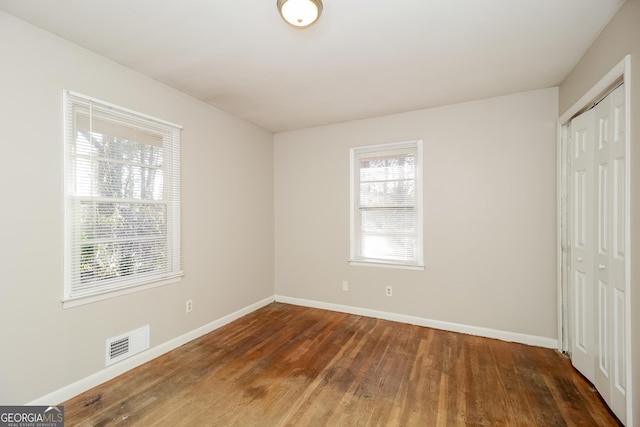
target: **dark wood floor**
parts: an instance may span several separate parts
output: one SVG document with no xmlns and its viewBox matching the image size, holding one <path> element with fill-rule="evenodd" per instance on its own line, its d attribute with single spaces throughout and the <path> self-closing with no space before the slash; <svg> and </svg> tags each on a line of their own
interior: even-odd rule
<svg viewBox="0 0 640 427">
<path fill-rule="evenodd" d="M 466 426 L 609 426 L 618 424 L 587 381 L 572 368 L 569 360 L 557 351 L 347 314 L 274 303 L 64 403 L 66 426 L 138 425 L 143 426 Z"/>
</svg>

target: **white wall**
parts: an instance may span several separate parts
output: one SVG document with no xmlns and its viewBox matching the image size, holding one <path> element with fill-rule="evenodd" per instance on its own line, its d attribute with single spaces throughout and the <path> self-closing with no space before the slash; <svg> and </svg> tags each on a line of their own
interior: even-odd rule
<svg viewBox="0 0 640 427">
<path fill-rule="evenodd" d="M 278 295 L 357 307 L 553 339 L 557 339 L 556 258 L 556 147 L 557 89 L 552 88 L 450 106 L 284 133 L 275 134 L 275 288 Z M 349 147 L 410 140 L 424 139 L 424 204 L 425 272 L 349 266 Z M 385 285 L 393 285 L 393 297 L 384 296 Z M 350 291 L 342 291 L 342 280 L 349 280 Z"/>
<path fill-rule="evenodd" d="M 2 185 L 0 253 L 1 267 L 0 302 L 0 404 L 24 404 L 104 369 L 105 339 L 147 324 L 151 324 L 151 345 L 156 346 L 258 301 L 273 295 L 273 139 L 270 133 L 5 14 L 0 11 L 0 143 L 2 147 L 0 174 Z M 69 89 L 182 125 L 182 211 L 185 277 L 180 283 L 63 311 L 60 301 L 63 289 L 63 157 L 61 97 L 63 89 Z M 194 298 L 194 311 L 187 316 L 183 311 L 187 298 Z"/>
</svg>

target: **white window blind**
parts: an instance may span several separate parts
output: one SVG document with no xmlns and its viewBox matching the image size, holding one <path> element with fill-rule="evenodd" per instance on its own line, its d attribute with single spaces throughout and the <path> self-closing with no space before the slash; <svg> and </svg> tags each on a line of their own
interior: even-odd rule
<svg viewBox="0 0 640 427">
<path fill-rule="evenodd" d="M 423 264 L 422 244 L 422 141 L 407 142 L 354 148 L 351 152 L 351 263 L 370 263 L 422 268 Z"/>
<path fill-rule="evenodd" d="M 182 274 L 182 259 L 180 221 L 180 127 L 176 125 L 72 92 L 64 91 L 65 115 L 65 281 L 64 300 L 73 300 L 139 286 L 178 280 Z"/>
</svg>

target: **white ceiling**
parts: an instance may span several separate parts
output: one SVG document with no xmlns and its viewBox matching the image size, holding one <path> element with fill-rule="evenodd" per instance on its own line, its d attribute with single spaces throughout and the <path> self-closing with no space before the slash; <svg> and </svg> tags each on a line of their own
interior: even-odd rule
<svg viewBox="0 0 640 427">
<path fill-rule="evenodd" d="M 283 131 L 419 109 L 558 85 L 570 71 L 598 34 L 622 4 L 621 0 L 324 0 L 324 10 L 319 22 L 304 31 L 290 27 L 279 17 L 274 0 L 0 0 L 0 9 L 273 132 Z"/>
</svg>

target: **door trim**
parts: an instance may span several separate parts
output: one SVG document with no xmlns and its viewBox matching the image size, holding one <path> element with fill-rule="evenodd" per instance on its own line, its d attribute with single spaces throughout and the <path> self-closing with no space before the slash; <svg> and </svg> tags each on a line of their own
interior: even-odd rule
<svg viewBox="0 0 640 427">
<path fill-rule="evenodd" d="M 566 194 L 566 180 L 564 175 L 566 170 L 566 160 L 564 155 L 566 148 L 566 127 L 572 118 L 591 107 L 597 100 L 622 81 L 625 85 L 625 130 L 626 134 L 625 179 L 625 226 L 628 237 L 625 242 L 625 251 L 627 255 L 627 261 L 625 265 L 625 291 L 626 297 L 625 308 L 626 390 L 626 427 L 632 427 L 633 423 L 632 377 L 631 338 L 631 320 L 630 261 L 631 257 L 630 238 L 631 234 L 630 223 L 630 157 L 631 121 L 630 111 L 631 85 L 631 58 L 628 54 L 562 115 L 558 118 L 557 127 L 557 210 L 557 260 L 558 330 L 558 350 L 567 352 L 569 348 L 568 343 L 567 293 L 564 273 L 566 268 L 565 261 L 566 248 L 563 239 L 563 226 L 566 222 L 566 212 L 563 208 L 563 194 Z"/>
</svg>

